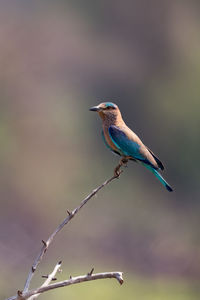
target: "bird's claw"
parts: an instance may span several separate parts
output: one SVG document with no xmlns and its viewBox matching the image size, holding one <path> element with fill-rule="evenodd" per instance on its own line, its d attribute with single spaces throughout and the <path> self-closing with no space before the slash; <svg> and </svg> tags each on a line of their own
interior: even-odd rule
<svg viewBox="0 0 200 300">
<path fill-rule="evenodd" d="M 126 167 L 128 167 L 128 159 L 124 158 L 123 157 L 120 161 L 120 165 Z"/>
<path fill-rule="evenodd" d="M 129 161 L 125 158 L 122 158 L 119 163 L 118 165 L 114 170 L 114 176 L 117 178 L 119 178 L 120 174 L 124 171 L 122 170 L 120 170 L 122 166 L 127 167 L 127 162 Z"/>
<path fill-rule="evenodd" d="M 122 166 L 118 165 L 114 170 L 114 175 L 116 178 L 120 176 L 120 167 Z"/>
</svg>

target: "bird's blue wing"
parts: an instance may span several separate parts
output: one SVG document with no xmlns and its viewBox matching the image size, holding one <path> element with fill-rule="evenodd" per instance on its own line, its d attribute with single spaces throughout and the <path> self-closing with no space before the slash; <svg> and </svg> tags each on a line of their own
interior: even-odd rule
<svg viewBox="0 0 200 300">
<path fill-rule="evenodd" d="M 109 134 L 112 141 L 117 148 L 118 148 L 121 155 L 130 156 L 142 162 L 143 165 L 153 173 L 166 188 L 170 192 L 174 190 L 171 187 L 160 174 L 155 168 L 140 152 L 140 146 L 138 143 L 131 140 L 128 137 L 119 127 L 112 125 L 109 128 Z M 163 168 L 161 161 L 160 163 Z"/>
<path fill-rule="evenodd" d="M 113 125 L 111 125 L 108 130 L 112 141 L 119 150 L 121 154 L 126 156 L 130 156 L 136 159 L 146 162 L 146 160 L 142 155 L 140 152 L 140 145 L 136 142 L 133 141 L 129 139 L 125 133 L 118 127 Z"/>
</svg>

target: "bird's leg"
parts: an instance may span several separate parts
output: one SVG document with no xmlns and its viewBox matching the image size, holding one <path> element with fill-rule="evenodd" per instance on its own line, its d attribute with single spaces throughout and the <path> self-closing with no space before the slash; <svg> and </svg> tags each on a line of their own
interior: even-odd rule
<svg viewBox="0 0 200 300">
<path fill-rule="evenodd" d="M 124 158 L 121 159 L 122 166 L 127 167 L 128 167 L 127 163 L 128 165 L 128 159 L 124 157 Z"/>
<path fill-rule="evenodd" d="M 114 170 L 114 175 L 117 177 L 119 177 L 122 172 L 122 170 L 120 170 L 122 166 L 123 166 L 127 167 L 128 159 L 126 157 L 122 157 L 122 158 L 119 162 L 119 163 L 115 169 Z"/>
</svg>

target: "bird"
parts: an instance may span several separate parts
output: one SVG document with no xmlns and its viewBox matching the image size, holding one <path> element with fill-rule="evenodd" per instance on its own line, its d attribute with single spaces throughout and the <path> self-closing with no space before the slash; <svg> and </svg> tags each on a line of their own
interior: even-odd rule
<svg viewBox="0 0 200 300">
<path fill-rule="evenodd" d="M 118 107 L 115 103 L 111 102 L 103 102 L 96 106 L 91 107 L 89 111 L 97 112 L 102 120 L 102 137 L 105 144 L 110 150 L 116 154 L 120 155 L 122 157 L 120 161 L 118 166 L 115 168 L 114 173 L 116 177 L 120 175 L 120 169 L 122 166 L 126 166 L 128 161 L 130 160 L 138 162 L 144 166 L 153 173 L 156 177 L 169 192 L 173 192 L 173 189 L 161 175 L 159 172 L 165 168 L 159 158 L 147 147 L 143 143 L 139 137 L 126 125 L 123 119 L 120 111 Z"/>
</svg>

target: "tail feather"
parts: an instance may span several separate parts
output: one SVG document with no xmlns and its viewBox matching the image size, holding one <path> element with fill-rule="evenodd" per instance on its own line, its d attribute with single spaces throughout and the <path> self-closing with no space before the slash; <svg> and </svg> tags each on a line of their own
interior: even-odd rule
<svg viewBox="0 0 200 300">
<path fill-rule="evenodd" d="M 161 175 L 158 171 L 147 165 L 144 166 L 151 171 L 164 186 L 169 192 L 172 192 L 173 190 L 172 188 Z"/>
</svg>

